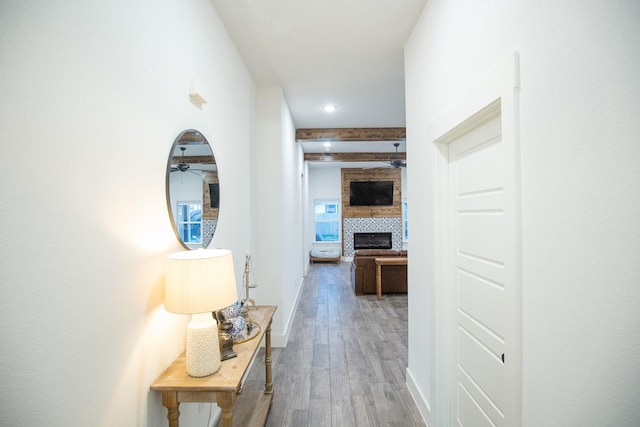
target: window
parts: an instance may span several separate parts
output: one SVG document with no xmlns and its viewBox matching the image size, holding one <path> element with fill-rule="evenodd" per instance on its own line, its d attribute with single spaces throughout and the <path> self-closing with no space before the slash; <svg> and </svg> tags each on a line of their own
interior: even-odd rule
<svg viewBox="0 0 640 427">
<path fill-rule="evenodd" d="M 407 201 L 405 198 L 402 203 L 402 217 L 403 237 L 403 241 L 406 242 L 408 241 L 408 222 L 407 205 Z"/>
<path fill-rule="evenodd" d="M 314 200 L 315 224 L 315 242 L 336 242 L 340 241 L 340 206 L 339 201 L 335 200 Z"/>
<path fill-rule="evenodd" d="M 178 231 L 183 242 L 188 243 L 201 243 L 202 239 L 201 233 L 202 227 L 202 204 L 198 202 L 177 202 L 177 209 L 178 213 L 177 218 L 177 225 Z"/>
</svg>

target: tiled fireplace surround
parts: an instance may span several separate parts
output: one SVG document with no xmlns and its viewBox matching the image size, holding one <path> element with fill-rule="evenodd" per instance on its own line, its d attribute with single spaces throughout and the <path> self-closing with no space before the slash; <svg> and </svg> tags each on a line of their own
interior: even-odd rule
<svg viewBox="0 0 640 427">
<path fill-rule="evenodd" d="M 348 257 L 352 257 L 354 252 L 354 244 L 353 237 L 354 233 L 371 232 L 392 232 L 392 249 L 397 250 L 402 250 L 402 223 L 400 217 L 389 217 L 387 218 L 343 218 L 343 240 L 344 252 L 343 256 Z"/>
</svg>

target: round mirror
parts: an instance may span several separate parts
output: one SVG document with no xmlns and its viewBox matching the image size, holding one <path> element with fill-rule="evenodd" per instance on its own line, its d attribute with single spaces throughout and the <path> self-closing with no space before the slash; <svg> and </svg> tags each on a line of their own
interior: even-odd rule
<svg viewBox="0 0 640 427">
<path fill-rule="evenodd" d="M 219 188 L 218 171 L 212 149 L 205 137 L 198 130 L 190 129 L 180 133 L 174 141 L 167 164 L 166 179 L 167 205 L 169 214 L 175 233 L 184 248 L 189 249 L 206 248 L 211 241 L 217 225 L 219 206 Z"/>
</svg>

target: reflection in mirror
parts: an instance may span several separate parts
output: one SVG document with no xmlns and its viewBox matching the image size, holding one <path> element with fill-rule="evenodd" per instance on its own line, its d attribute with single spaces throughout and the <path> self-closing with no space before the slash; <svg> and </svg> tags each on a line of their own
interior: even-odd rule
<svg viewBox="0 0 640 427">
<path fill-rule="evenodd" d="M 175 233 L 182 245 L 187 249 L 206 248 L 211 241 L 217 225 L 219 206 L 219 187 L 218 172 L 213 152 L 206 138 L 197 130 L 190 129 L 181 132 L 175 140 L 170 153 L 166 174 L 167 207 Z"/>
</svg>

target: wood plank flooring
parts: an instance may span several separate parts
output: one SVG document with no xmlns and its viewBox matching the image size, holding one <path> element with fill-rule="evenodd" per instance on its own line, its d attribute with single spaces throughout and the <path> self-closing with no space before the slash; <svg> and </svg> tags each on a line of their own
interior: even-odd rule
<svg viewBox="0 0 640 427">
<path fill-rule="evenodd" d="M 273 368 L 274 398 L 266 427 L 299 427 L 303 426 L 342 427 L 362 426 L 399 427 L 425 426 L 405 385 L 405 372 L 407 364 L 407 295 L 385 295 L 379 302 L 375 295 L 355 296 L 350 283 L 349 263 L 342 262 L 338 264 L 312 264 L 307 274 L 287 346 L 273 349 Z M 264 390 L 264 348 L 259 354 L 246 380 L 245 390 Z"/>
</svg>

